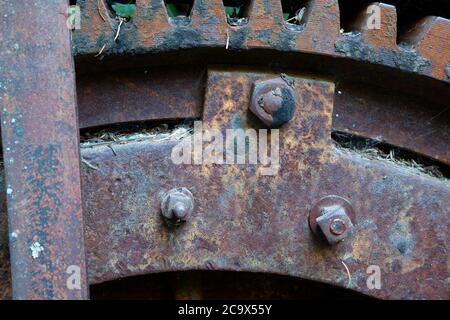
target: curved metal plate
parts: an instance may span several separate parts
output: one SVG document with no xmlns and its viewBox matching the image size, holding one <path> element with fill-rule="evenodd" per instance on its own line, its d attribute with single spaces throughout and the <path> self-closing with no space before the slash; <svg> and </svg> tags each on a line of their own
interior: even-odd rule
<svg viewBox="0 0 450 320">
<path fill-rule="evenodd" d="M 296 78 L 299 105 L 292 121 L 282 127 L 280 134 L 281 165 L 277 176 L 262 176 L 258 165 L 176 165 L 169 159 L 176 141 L 127 143 L 113 146 L 116 156 L 106 145 L 82 150 L 82 155 L 99 169 L 83 166 L 82 176 L 87 228 L 87 244 L 90 284 L 133 275 L 167 271 L 208 269 L 275 273 L 316 280 L 349 288 L 375 297 L 397 299 L 447 298 L 447 221 L 450 205 L 450 186 L 438 179 L 416 174 L 409 169 L 380 161 L 365 159 L 362 155 L 334 148 L 330 140 L 333 91 L 333 85 L 326 82 Z M 205 101 L 204 126 L 222 129 L 258 127 L 258 123 L 247 111 L 252 81 L 277 75 L 212 71 L 209 75 Z M 325 246 L 313 236 L 308 225 L 308 213 L 317 200 L 329 194 L 336 194 L 351 200 L 357 217 L 355 236 L 333 247 Z M 175 230 L 168 230 L 161 219 L 159 194 L 176 186 L 186 186 L 195 196 L 196 210 L 185 225 Z M 381 288 L 377 290 L 366 285 L 370 275 L 368 266 L 379 266 L 381 273 Z"/>
</svg>

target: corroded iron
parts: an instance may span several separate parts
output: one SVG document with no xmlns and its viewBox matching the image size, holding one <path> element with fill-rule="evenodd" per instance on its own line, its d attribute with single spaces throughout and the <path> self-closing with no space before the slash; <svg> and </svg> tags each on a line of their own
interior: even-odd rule
<svg viewBox="0 0 450 320">
<path fill-rule="evenodd" d="M 198 118 L 202 110 L 203 88 L 205 71 L 203 67 L 176 67 L 152 68 L 141 70 L 122 70 L 116 73 L 110 72 L 77 76 L 77 91 L 80 128 L 94 127 L 114 123 L 122 123 L 147 120 L 165 120 L 191 118 Z"/>
<path fill-rule="evenodd" d="M 284 74 L 285 80 L 280 76 L 273 79 L 260 81 L 253 84 L 252 93 L 250 100 L 250 110 L 265 124 L 269 127 L 278 127 L 291 120 L 294 114 L 297 102 L 295 93 L 293 89 L 294 83 L 288 83 L 289 79 Z"/>
<path fill-rule="evenodd" d="M 79 161 L 79 148 L 75 93 L 74 65 L 71 53 L 69 29 L 66 25 L 68 2 L 57 0 L 12 1 L 2 7 L 0 42 L 0 88 L 1 122 L 8 208 L 9 232 L 13 294 L 14 299 L 87 299 L 87 290 L 81 199 Z"/>
<path fill-rule="evenodd" d="M 89 271 L 90 283 L 150 272 L 201 269 L 272 272 L 337 284 L 380 298 L 446 298 L 446 229 L 450 195 L 447 180 L 420 175 L 396 164 L 366 158 L 359 153 L 346 151 L 332 145 L 330 135 L 332 130 L 344 131 L 401 147 L 449 164 L 447 105 L 421 100 L 390 97 L 388 91 L 368 94 L 353 84 L 339 83 L 332 112 L 332 83 L 293 76 L 301 84 L 309 87 L 303 91 L 295 90 L 302 107 L 295 110 L 292 122 L 283 122 L 282 169 L 276 177 L 262 177 L 258 167 L 175 166 L 170 160 L 170 151 L 176 141 L 132 143 L 114 146 L 114 152 L 104 146 L 81 151 L 96 166 L 83 168 L 83 185 L 86 191 L 88 257 L 93 269 Z M 36 41 L 35 34 L 25 33 L 14 43 L 5 40 L 12 30 L 1 35 L 0 67 L 13 74 L 14 88 L 1 82 L 7 107 L 2 114 L 7 181 L 26 182 L 19 186 L 7 184 L 9 207 L 15 297 L 86 297 L 78 172 L 74 159 L 78 159 L 74 137 L 77 133 L 73 99 L 73 82 L 65 86 L 73 74 L 73 68 L 42 70 L 35 65 L 28 74 L 39 78 L 20 76 L 24 69 L 22 50 L 32 43 L 43 47 L 28 52 L 43 65 L 55 65 L 45 50 L 55 53 L 53 45 L 61 36 L 51 38 L 49 31 Z M 397 15 L 395 7 L 379 3 L 382 24 L 380 29 L 367 28 L 369 14 L 365 7 L 355 22 L 353 32 L 341 32 L 337 0 L 310 0 L 300 28 L 292 29 L 283 21 L 280 1 L 254 1 L 248 24 L 230 27 L 226 22 L 221 0 L 195 1 L 190 23 L 182 26 L 168 21 L 162 1 L 137 0 L 137 17 L 124 25 L 117 42 L 112 41 L 118 25 L 102 1 L 78 0 L 82 10 L 82 29 L 73 31 L 75 57 L 136 55 L 147 59 L 148 54 L 168 53 L 181 49 L 205 49 L 227 54 L 231 52 L 290 52 L 295 57 L 319 57 L 343 62 L 365 62 L 407 72 L 414 77 L 449 82 L 450 22 L 445 18 L 425 17 L 397 39 Z M 252 128 L 261 126 L 247 113 L 251 84 L 280 76 L 255 72 L 235 73 L 224 70 L 209 72 L 207 79 L 200 68 L 156 73 L 151 69 L 151 82 L 145 73 L 117 71 L 116 75 L 80 76 L 80 124 L 85 127 L 133 121 L 202 118 L 206 126 L 217 128 Z M 321 246 L 309 233 L 306 223 L 311 204 L 326 194 L 338 194 L 350 200 L 359 214 L 356 235 L 330 248 Z M 181 182 L 193 189 L 200 202 L 187 230 L 176 229 L 177 241 L 161 226 L 160 201 L 153 190 L 167 190 Z M 57 271 L 35 273 L 29 282 L 27 268 L 39 259 L 47 259 L 41 264 L 46 270 L 62 268 L 65 261 L 52 262 L 56 256 L 80 259 L 83 289 L 73 296 L 66 292 Z M 56 197 L 64 203 L 59 210 L 56 202 L 49 205 L 49 219 L 24 220 L 15 193 L 23 187 L 31 204 L 24 209 L 33 212 L 41 187 L 61 183 L 69 195 L 57 189 Z M 321 230 L 337 236 L 344 235 L 349 224 L 345 214 L 325 221 Z M 377 291 L 367 289 L 365 267 L 378 264 L 382 270 L 383 288 Z M 5 18 L 4 28 L 36 29 L 20 19 L 13 23 Z M 4 248 L 4 225 L 0 220 L 0 264 L 9 257 Z M 67 67 L 68 45 L 56 53 L 59 61 Z M 36 230 L 51 243 L 50 247 L 30 237 Z M 53 87 L 63 88 L 60 95 L 50 94 L 46 82 L 50 77 Z M 65 9 L 59 6 L 59 14 L 57 24 L 61 25 Z M 53 175 L 49 177 L 40 171 L 42 163 Z M 25 191 L 27 177 L 37 183 Z M 38 24 L 28 11 L 22 18 Z M 35 2 L 24 6 L 36 15 Z M 27 226 L 21 238 L 15 226 Z M 10 280 L 0 274 L 0 288 Z M 275 107 L 279 102 L 273 94 L 269 98 Z M 173 206 L 181 217 L 185 208 Z M 42 108 L 44 97 L 52 106 Z M 55 170 L 45 164 L 62 164 Z M 67 242 L 71 252 L 59 255 L 62 249 L 67 250 Z M 32 295 L 23 285 L 33 285 Z M 44 23 L 55 25 L 53 16 Z M 67 225 L 73 226 L 71 234 L 66 234 Z M 10 144 L 16 136 L 18 147 Z M 17 273 L 18 267 L 25 267 L 25 272 Z M 51 148 L 40 147 L 46 142 Z"/>
<path fill-rule="evenodd" d="M 310 228 L 316 235 L 325 237 L 329 244 L 333 245 L 343 240 L 354 232 L 355 213 L 350 203 L 344 198 L 337 196 L 328 196 L 321 199 L 315 204 L 310 213 L 308 219 Z"/>
<path fill-rule="evenodd" d="M 10 270 L 10 261 L 8 245 L 9 245 L 8 238 L 8 222 L 7 215 L 6 200 L 4 196 L 6 192 L 4 177 L 4 173 L 1 169 L 0 176 L 0 300 L 11 299 L 12 295 L 11 277 Z"/>
<path fill-rule="evenodd" d="M 249 12 L 250 19 L 246 25 L 230 26 L 227 22 L 222 0 L 195 1 L 188 26 L 170 24 L 163 1 L 138 0 L 136 14 L 133 20 L 123 25 L 119 40 L 114 43 L 114 36 L 119 23 L 106 8 L 103 1 L 78 0 L 78 4 L 81 8 L 82 29 L 74 31 L 74 47 L 76 56 L 94 56 L 105 46 L 104 55 L 143 54 L 165 52 L 181 49 L 220 48 L 224 50 L 238 50 L 261 49 L 323 55 L 335 58 L 343 58 L 377 64 L 449 82 L 448 61 L 450 57 L 450 21 L 444 18 L 430 17 L 425 18 L 425 22 L 418 22 L 415 28 L 401 38 L 408 39 L 409 47 L 397 44 L 397 15 L 395 7 L 379 3 L 374 4 L 380 8 L 381 28 L 367 28 L 368 22 L 372 18 L 367 12 L 367 8 L 362 8 L 360 16 L 355 23 L 355 32 L 341 33 L 340 16 L 338 0 L 309 0 L 303 20 L 305 24 L 300 30 L 289 28 L 283 18 L 282 6 L 280 0 L 254 1 Z"/>
<path fill-rule="evenodd" d="M 174 188 L 165 193 L 162 198 L 161 205 L 161 213 L 164 219 L 169 226 L 177 226 L 187 221 L 192 213 L 194 206 L 194 199 L 192 193 L 186 188 Z"/>
<path fill-rule="evenodd" d="M 333 121 L 333 130 L 347 132 L 357 136 L 366 137 L 411 151 L 450 165 L 450 151 L 448 147 L 450 139 L 450 123 L 449 119 L 450 111 L 446 103 L 450 97 L 443 97 L 442 103 L 432 103 L 427 99 L 411 95 L 403 95 L 393 90 L 382 88 L 376 90 L 372 87 L 364 84 L 356 84 L 352 82 L 344 82 L 338 85 L 335 97 Z"/>
<path fill-rule="evenodd" d="M 308 0 L 303 29 L 290 31 L 283 19 L 279 0 L 257 1 L 250 7 L 248 24 L 241 26 L 227 25 L 222 1 L 194 2 L 190 25 L 181 27 L 170 24 L 163 2 L 138 1 L 135 19 L 123 26 L 123 32 L 117 44 L 112 41 L 117 22 L 107 9 L 103 1 L 95 2 L 80 0 L 82 27 L 73 34 L 75 55 L 80 59 L 96 55 L 102 46 L 106 44 L 105 56 L 120 57 L 133 54 L 133 61 L 141 59 L 145 65 L 157 61 L 175 51 L 205 48 L 207 57 L 219 56 L 208 52 L 214 49 L 228 56 L 233 52 L 239 52 L 237 63 L 241 60 L 244 52 L 258 52 L 250 49 L 260 49 L 273 55 L 277 52 L 301 53 L 295 59 L 304 58 L 303 62 L 322 57 L 316 69 L 323 63 L 327 75 L 331 69 L 329 61 L 339 61 L 343 65 L 347 57 L 352 62 L 361 62 L 390 67 L 393 71 L 400 70 L 448 82 L 450 71 L 448 64 L 450 56 L 450 21 L 440 17 L 427 17 L 420 20 L 407 32 L 398 35 L 396 7 L 381 3 L 374 3 L 380 11 L 380 28 L 370 28 L 371 15 L 367 5 L 361 9 L 351 28 L 352 32 L 346 32 L 340 24 L 338 0 Z M 411 88 L 410 82 L 404 89 L 405 94 L 373 89 L 370 97 L 379 96 L 369 102 L 361 96 L 346 102 L 337 94 L 336 112 L 333 122 L 335 130 L 348 132 L 356 135 L 368 137 L 418 153 L 450 165 L 450 155 L 447 147 L 449 134 L 446 102 L 450 97 L 446 86 L 437 94 L 442 100 L 437 104 L 428 102 L 429 92 L 435 92 L 435 82 L 431 89 L 421 88 Z M 202 86 L 195 86 L 198 82 L 190 80 L 190 75 L 180 72 L 180 78 L 185 80 L 184 85 L 174 88 L 175 94 L 156 94 L 151 87 L 148 95 L 144 90 L 148 85 L 128 72 L 118 71 L 114 81 L 123 81 L 125 90 L 108 90 L 112 82 L 108 76 L 92 77 L 86 88 L 80 85 L 80 126 L 85 127 L 117 122 L 169 119 L 196 118 L 201 116 L 201 104 Z M 366 63 L 344 65 L 345 70 L 350 70 L 351 78 L 359 71 L 364 79 L 380 79 L 373 81 L 383 84 L 380 74 L 387 68 L 373 70 L 362 68 Z M 405 102 L 406 95 L 415 95 L 422 90 L 425 99 L 414 97 Z M 356 93 L 343 90 L 346 99 L 353 98 Z M 99 62 L 92 58 L 95 62 L 90 65 L 110 66 L 105 61 Z M 168 60 L 169 63 L 180 63 L 176 56 Z M 254 53 L 249 63 L 256 61 L 259 54 Z M 150 60 L 147 55 L 165 53 Z M 225 58 L 221 56 L 214 63 L 222 63 Z M 332 71 L 338 74 L 339 83 L 344 82 L 337 71 Z M 399 86 L 407 81 L 393 81 Z M 276 59 L 280 64 L 289 58 Z M 200 63 L 208 61 L 203 54 Z M 158 108 L 160 103 L 171 107 Z M 164 81 L 157 76 L 157 83 Z M 190 95 L 185 92 L 199 93 Z M 191 99 L 183 99 L 183 95 Z"/>
<path fill-rule="evenodd" d="M 219 270 L 265 272 L 289 275 L 334 284 L 380 298 L 403 299 L 436 298 L 445 299 L 447 295 L 446 221 L 450 204 L 450 189 L 445 181 L 412 172 L 406 168 L 387 162 L 367 159 L 361 154 L 336 148 L 330 140 L 333 94 L 333 84 L 294 76 L 298 88 L 311 88 L 307 90 L 296 89 L 302 108 L 297 109 L 292 120 L 280 128 L 280 172 L 274 176 L 262 176 L 258 165 L 176 165 L 170 160 L 171 151 L 178 141 L 128 143 L 114 145 L 116 156 L 106 145 L 82 150 L 82 155 L 99 169 L 83 167 L 82 178 L 85 195 L 87 234 L 86 241 L 89 265 L 89 283 L 97 283 L 134 275 L 159 272 L 189 270 Z M 248 110 L 252 82 L 278 76 L 249 72 L 237 73 L 224 70 L 211 70 L 208 75 L 203 123 L 205 127 L 223 130 L 236 127 L 255 128 L 257 123 Z M 358 218 L 355 235 L 332 247 L 321 244 L 310 231 L 307 218 L 313 204 L 320 198 L 334 193 L 350 200 Z M 196 209 L 189 221 L 189 227 L 176 229 L 176 241 L 162 222 L 159 197 L 153 190 L 169 190 L 175 185 L 188 185 L 196 198 Z M 381 268 L 382 286 L 379 291 L 367 288 L 368 268 L 372 264 Z"/>
<path fill-rule="evenodd" d="M 200 118 L 202 114 L 206 67 L 194 68 L 184 66 L 180 71 L 170 68 L 157 68 L 113 72 L 106 74 L 82 75 L 78 77 L 77 85 L 80 128 L 96 127 L 113 123 L 126 123 L 135 121 L 162 120 L 179 120 Z M 450 150 L 447 146 L 450 139 L 450 122 L 446 120 L 450 111 L 445 103 L 450 98 L 450 94 L 443 95 L 441 103 L 431 102 L 427 99 L 403 94 L 395 90 L 380 88 L 374 91 L 372 86 L 362 83 L 356 84 L 348 80 L 339 82 L 334 100 L 333 130 L 370 138 L 426 156 L 446 164 L 450 164 Z"/>
</svg>

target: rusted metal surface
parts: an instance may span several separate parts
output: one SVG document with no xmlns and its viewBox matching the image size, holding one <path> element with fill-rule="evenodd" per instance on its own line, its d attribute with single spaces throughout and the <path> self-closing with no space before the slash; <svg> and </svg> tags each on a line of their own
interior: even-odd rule
<svg viewBox="0 0 450 320">
<path fill-rule="evenodd" d="M 344 58 L 378 64 L 450 82 L 448 67 L 450 55 L 450 21 L 443 18 L 429 17 L 425 18 L 425 23 L 419 22 L 411 32 L 402 35 L 401 39 L 407 39 L 407 47 L 403 43 L 397 44 L 397 14 L 394 6 L 377 3 L 381 13 L 381 29 L 367 29 L 367 22 L 372 18 L 367 13 L 367 8 L 362 9 L 354 32 L 341 33 L 338 0 L 314 0 L 308 1 L 304 17 L 305 23 L 299 30 L 293 30 L 283 19 L 281 0 L 254 1 L 249 12 L 249 23 L 241 26 L 230 26 L 227 22 L 222 0 L 195 1 L 192 11 L 190 24 L 182 26 L 170 24 L 163 1 L 137 0 L 136 14 L 133 20 L 123 25 L 119 39 L 114 43 L 114 36 L 120 22 L 112 16 L 102 1 L 78 0 L 82 12 L 81 29 L 74 32 L 73 44 L 76 56 L 94 56 L 105 46 L 104 55 L 140 54 L 166 52 L 181 49 L 206 48 L 221 48 L 225 51 L 230 50 L 265 49 L 280 51 L 297 52 Z"/>
<path fill-rule="evenodd" d="M 191 192 L 186 188 L 174 188 L 165 193 L 162 198 L 161 203 L 161 213 L 164 219 L 169 226 L 175 226 L 180 225 L 188 220 L 194 209 L 194 198 Z"/>
<path fill-rule="evenodd" d="M 329 244 L 333 245 L 343 240 L 354 232 L 355 213 L 350 203 L 342 197 L 330 195 L 332 196 L 327 196 L 319 200 L 313 207 L 308 218 L 309 225 L 314 234 L 319 237 L 324 237 Z"/>
<path fill-rule="evenodd" d="M 84 75 L 77 78 L 78 109 L 80 128 L 91 127 L 116 123 L 149 120 L 167 120 L 174 119 L 197 118 L 201 115 L 205 69 L 201 67 L 180 66 L 172 68 L 151 68 L 143 70 L 123 70 L 113 73 L 105 73 Z"/>
<path fill-rule="evenodd" d="M 411 46 L 423 57 L 433 62 L 433 75 L 439 79 L 444 79 L 448 82 L 450 79 L 450 69 L 449 65 L 450 53 L 450 31 L 450 21 L 446 19 L 434 16 L 426 17 L 417 22 L 410 30 L 411 31 L 403 36 L 402 40 L 404 44 Z"/>
<path fill-rule="evenodd" d="M 375 24 L 378 21 L 374 21 L 374 10 L 371 10 L 373 3 L 363 7 L 358 17 L 354 20 L 353 25 L 349 28 L 352 30 L 359 30 L 362 40 L 361 42 L 376 48 L 395 51 L 397 47 L 397 16 L 396 9 L 394 6 L 381 3 L 377 4 L 380 11 L 380 28 L 375 28 Z M 367 22 L 372 18 L 372 24 Z"/>
<path fill-rule="evenodd" d="M 9 252 L 8 247 L 8 234 L 6 200 L 5 196 L 6 192 L 3 169 L 0 172 L 0 194 L 4 196 L 0 196 L 0 300 L 11 299 L 12 297 L 11 277 L 10 270 Z"/>
<path fill-rule="evenodd" d="M 250 110 L 265 124 L 269 127 L 278 127 L 292 119 L 296 106 L 296 97 L 293 89 L 294 83 L 289 81 L 286 77 L 278 76 L 279 77 L 265 81 L 258 82 L 254 84 L 250 101 Z"/>
<path fill-rule="evenodd" d="M 224 300 L 249 300 L 286 299 L 291 300 L 295 299 L 312 300 L 322 299 L 347 300 L 362 300 L 371 298 L 352 291 L 327 285 L 322 283 L 278 275 L 238 272 L 204 271 L 190 271 L 188 272 L 171 272 L 132 277 L 99 284 L 92 286 L 90 291 L 92 299 L 111 299 L 115 300 L 148 299 L 189 299 Z"/>
<path fill-rule="evenodd" d="M 69 31 L 66 24 L 68 1 L 50 0 L 3 2 L 0 39 L 0 97 L 3 146 L 8 214 L 13 293 L 14 299 L 79 299 L 87 297 L 87 289 L 80 184 L 78 132 L 75 97 L 74 66 L 70 48 Z M 69 286 L 72 278 L 74 286 Z"/>
<path fill-rule="evenodd" d="M 283 122 L 282 169 L 277 177 L 263 177 L 255 166 L 176 166 L 170 162 L 170 151 L 175 142 L 150 142 L 114 146 L 114 150 L 100 146 L 82 153 L 99 168 L 83 167 L 89 235 L 90 282 L 149 272 L 201 269 L 274 272 L 347 286 L 358 291 L 382 298 L 446 298 L 446 218 L 449 215 L 449 187 L 445 180 L 416 175 L 407 169 L 338 149 L 331 144 L 331 129 L 371 138 L 424 155 L 450 165 L 448 106 L 341 82 L 335 94 L 334 112 L 331 109 L 331 83 L 297 78 L 306 90 L 295 88 L 300 102 L 292 123 Z M 67 33 L 51 36 L 52 29 L 36 40 L 36 32 L 26 31 L 40 26 L 35 3 L 15 5 L 6 12 L 0 57 L 3 144 L 8 182 L 5 188 L 10 206 L 10 233 L 16 298 L 86 298 L 74 107 L 73 67 L 66 56 L 70 55 L 68 45 L 61 49 L 55 45 Z M 362 61 L 449 82 L 450 20 L 425 16 L 397 40 L 397 8 L 385 4 L 376 4 L 381 9 L 381 29 L 371 29 L 366 6 L 354 22 L 351 32 L 342 32 L 336 0 L 309 0 L 303 19 L 307 23 L 293 27 L 283 22 L 280 0 L 253 1 L 248 25 L 227 25 L 222 1 L 195 1 L 190 25 L 170 24 L 162 1 L 137 0 L 137 17 L 124 25 L 117 42 L 112 41 L 118 25 L 102 1 L 78 0 L 82 9 L 82 29 L 73 32 L 75 56 L 95 56 L 104 44 L 106 49 L 103 56 L 169 53 L 180 49 L 218 48 L 220 52 L 261 49 Z M 79 76 L 80 125 L 83 128 L 142 120 L 202 118 L 207 126 L 224 128 L 273 126 L 272 120 L 260 122 L 248 113 L 251 85 L 280 75 L 264 75 L 250 72 L 235 75 L 226 71 L 212 72 L 206 82 L 204 67 L 117 71 Z M 306 228 L 309 211 L 321 196 L 339 194 L 351 200 L 358 214 L 355 238 L 347 238 L 333 249 L 322 247 Z M 181 185 L 191 188 L 201 204 L 178 230 L 165 228 L 161 217 L 155 214 L 160 206 L 160 193 Z M 0 216 L 0 298 L 10 296 L 5 220 Z M 81 259 L 82 291 L 67 292 L 67 261 Z M 374 292 L 365 287 L 367 265 L 379 265 L 382 268 L 383 288 Z M 63 26 L 64 7 L 47 24 Z M 53 261 L 68 244 L 72 247 L 62 260 Z M 331 233 L 340 233 L 340 225 L 323 224 Z M 184 209 L 173 205 L 167 213 L 183 215 Z M 22 20 L 12 13 L 16 6 L 23 6 Z M 24 217 L 23 211 L 37 212 L 38 218 Z M 277 92 L 268 99 L 277 106 Z M 55 69 L 55 62 L 61 62 L 66 68 Z M 203 111 L 204 86 L 208 87 Z M 30 67 L 26 59 L 40 62 Z M 71 224 L 71 233 L 60 235 Z"/>
<path fill-rule="evenodd" d="M 445 97 L 441 104 L 437 104 L 412 96 L 406 96 L 382 87 L 372 87 L 361 84 L 345 82 L 339 84 L 336 90 L 333 119 L 333 130 L 347 132 L 357 136 L 363 136 L 403 148 L 429 157 L 450 165 L 450 111 Z"/>
<path fill-rule="evenodd" d="M 98 168 L 82 167 L 87 232 L 86 241 L 89 266 L 89 283 L 96 283 L 133 275 L 169 271 L 192 270 L 221 270 L 265 272 L 289 275 L 338 285 L 376 297 L 397 299 L 432 298 L 447 299 L 447 225 L 450 203 L 450 188 L 446 181 L 415 173 L 410 169 L 382 161 L 366 159 L 363 155 L 334 147 L 331 138 L 334 87 L 331 83 L 294 77 L 299 105 L 292 120 L 281 127 L 280 138 L 281 165 L 277 176 L 263 176 L 258 165 L 175 165 L 170 159 L 172 147 L 179 141 L 141 142 L 114 145 L 114 153 L 106 145 L 82 150 L 82 155 Z M 273 78 L 277 74 L 239 73 L 220 70 L 209 72 L 203 117 L 204 128 L 261 128 L 261 122 L 250 114 L 248 108 L 252 84 L 256 81 Z M 322 243 L 312 233 L 308 224 L 309 212 L 318 200 L 326 195 L 340 195 L 352 203 L 356 215 L 355 234 L 332 247 Z M 160 213 L 160 193 L 181 185 L 188 187 L 196 197 L 195 210 L 187 223 L 174 230 L 166 228 Z M 366 268 L 375 264 L 381 268 L 381 290 L 370 290 L 366 283 L 369 276 Z"/>
<path fill-rule="evenodd" d="M 176 68 L 154 68 L 112 72 L 108 74 L 94 74 L 80 76 L 77 82 L 80 129 L 116 123 L 139 121 L 194 118 L 200 118 L 202 114 L 206 71 L 202 68 L 194 68 L 186 66 L 180 66 Z M 351 134 L 370 138 L 421 154 L 446 164 L 450 164 L 450 122 L 448 118 L 450 114 L 445 96 L 440 104 L 414 96 L 409 96 L 395 90 L 344 81 L 339 83 L 335 95 L 333 122 L 333 130 L 351 133 Z"/>
</svg>

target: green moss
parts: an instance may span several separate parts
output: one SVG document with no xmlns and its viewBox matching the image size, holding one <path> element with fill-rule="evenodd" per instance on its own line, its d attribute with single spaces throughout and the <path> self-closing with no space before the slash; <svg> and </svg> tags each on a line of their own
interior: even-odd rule
<svg viewBox="0 0 450 320">
<path fill-rule="evenodd" d="M 136 5 L 134 4 L 127 4 L 117 3 L 113 3 L 111 6 L 112 10 L 113 9 L 117 16 L 124 18 L 128 20 L 131 20 L 134 16 L 136 8 Z"/>
</svg>

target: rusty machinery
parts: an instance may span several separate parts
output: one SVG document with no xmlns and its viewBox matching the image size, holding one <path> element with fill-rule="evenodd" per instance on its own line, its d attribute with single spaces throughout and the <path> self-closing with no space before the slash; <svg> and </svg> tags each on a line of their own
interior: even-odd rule
<svg viewBox="0 0 450 320">
<path fill-rule="evenodd" d="M 88 286 L 133 276 L 155 273 L 210 270 L 283 275 L 341 287 L 380 299 L 448 299 L 448 221 L 450 210 L 450 187 L 448 179 L 450 159 L 449 100 L 450 23 L 442 1 L 426 2 L 416 12 L 403 1 L 380 3 L 327 0 L 291 1 L 270 0 L 238 1 L 164 1 L 136 0 L 134 17 L 117 17 L 108 0 L 69 1 L 79 9 L 80 28 L 68 30 L 67 2 L 54 0 L 2 2 L 0 38 L 0 97 L 3 157 L 0 227 L 0 298 L 35 299 L 88 299 Z M 280 128 L 280 166 L 275 176 L 264 176 L 256 166 L 197 164 L 175 165 L 170 152 L 178 141 L 174 130 L 182 123 L 190 136 L 190 120 L 202 120 L 203 126 L 224 131 L 231 128 Z M 367 286 L 368 267 L 379 266 L 383 284 L 375 290 Z M 134 124 L 160 129 L 157 133 L 140 136 Z M 173 17 L 167 5 L 181 3 L 185 9 Z M 111 132 L 127 126 L 124 140 Z M 379 13 L 379 26 L 372 27 L 373 12 Z M 79 144 L 79 128 L 84 143 Z"/>
</svg>

